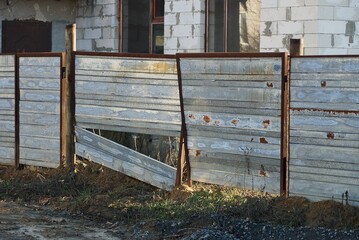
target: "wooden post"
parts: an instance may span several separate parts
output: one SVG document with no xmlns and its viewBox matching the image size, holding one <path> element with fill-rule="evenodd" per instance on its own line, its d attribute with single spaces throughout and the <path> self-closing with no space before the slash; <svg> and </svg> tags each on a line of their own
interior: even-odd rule
<svg viewBox="0 0 359 240">
<path fill-rule="evenodd" d="M 65 38 L 66 58 L 66 70 L 65 91 L 65 98 L 63 103 L 64 122 L 63 127 L 64 125 L 65 144 L 64 145 L 66 164 L 72 172 L 74 163 L 74 153 L 73 149 L 74 143 L 74 138 L 73 133 L 74 129 L 73 112 L 74 114 L 73 104 L 74 98 L 73 100 L 73 95 L 74 87 L 73 89 L 74 82 L 73 84 L 71 76 L 72 68 L 71 70 L 72 62 L 72 52 L 76 50 L 76 24 L 71 24 L 66 26 Z"/>
<path fill-rule="evenodd" d="M 303 52 L 304 48 L 303 39 L 290 39 L 290 56 L 303 56 Z"/>
</svg>

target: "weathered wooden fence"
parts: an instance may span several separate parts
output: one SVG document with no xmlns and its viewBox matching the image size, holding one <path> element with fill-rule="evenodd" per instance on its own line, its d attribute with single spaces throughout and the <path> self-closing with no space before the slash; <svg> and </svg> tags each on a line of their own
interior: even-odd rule
<svg viewBox="0 0 359 240">
<path fill-rule="evenodd" d="M 18 109 L 19 118 L 16 125 L 20 127 L 18 133 L 19 136 L 19 164 L 48 167 L 59 167 L 61 159 L 61 82 L 63 78 L 62 59 L 62 54 L 50 53 L 48 54 L 23 54 L 17 55 L 18 73 L 17 72 L 18 91 L 19 111 Z"/>
<path fill-rule="evenodd" d="M 8 165 L 14 165 L 15 161 L 15 55 L 0 55 L 0 163 Z"/>
<path fill-rule="evenodd" d="M 353 204 L 359 205 L 359 57 L 342 56 L 326 57 L 296 57 L 291 59 L 290 102 L 290 144 L 289 179 L 289 195 L 305 196 L 313 200 L 331 199 L 348 201 Z"/>
<path fill-rule="evenodd" d="M 192 180 L 211 183 L 240 186 L 246 188 L 278 193 L 285 188 L 280 186 L 280 181 L 284 186 L 284 179 L 281 179 L 281 173 L 286 169 L 281 169 L 283 154 L 281 145 L 283 141 L 283 121 L 282 106 L 284 94 L 283 89 L 286 72 L 286 54 L 197 54 L 179 54 L 180 78 L 182 87 L 183 103 L 182 113 L 184 118 L 187 135 L 187 143 L 191 175 Z"/>
<path fill-rule="evenodd" d="M 181 130 L 180 104 L 179 99 L 176 63 L 175 56 L 124 55 L 114 54 L 97 54 L 75 53 L 75 96 L 76 108 L 75 113 L 77 142 L 76 147 L 76 153 L 81 156 L 87 158 L 133 177 L 165 189 L 170 189 L 174 186 L 176 177 L 176 169 L 125 147 L 102 138 L 83 129 L 95 129 L 168 136 L 180 136 Z"/>
</svg>

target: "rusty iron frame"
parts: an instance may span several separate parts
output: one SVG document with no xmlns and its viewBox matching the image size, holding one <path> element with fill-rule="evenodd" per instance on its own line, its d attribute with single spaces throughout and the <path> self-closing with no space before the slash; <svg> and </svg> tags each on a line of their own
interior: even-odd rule
<svg viewBox="0 0 359 240">
<path fill-rule="evenodd" d="M 62 107 L 64 99 L 63 98 L 63 91 L 66 89 L 63 89 L 64 65 L 64 57 L 63 53 L 40 52 L 38 53 L 19 53 L 15 54 L 15 167 L 20 168 L 21 164 L 20 163 L 20 118 L 19 114 L 20 114 L 19 110 L 20 98 L 20 66 L 19 62 L 21 57 L 60 57 L 60 74 L 59 78 L 60 88 L 60 142 L 60 149 L 59 161 L 61 166 L 63 163 L 62 154 L 63 156 L 62 148 L 63 150 L 63 123 L 64 125 L 63 118 L 63 111 Z"/>
<path fill-rule="evenodd" d="M 184 146 L 185 148 L 185 158 L 189 173 L 188 180 L 188 184 L 191 184 L 190 164 L 188 151 L 187 134 L 187 130 L 185 118 L 183 97 L 182 90 L 182 81 L 180 63 L 181 58 L 251 58 L 264 58 L 277 57 L 282 59 L 281 87 L 281 131 L 280 160 L 280 194 L 283 196 L 287 196 L 288 183 L 287 179 L 288 173 L 288 137 L 285 136 L 288 135 L 288 103 L 289 99 L 288 86 L 289 73 L 288 70 L 288 53 L 240 53 L 236 52 L 226 53 L 206 53 L 180 53 L 176 54 L 178 67 L 178 76 L 180 96 L 182 122 L 183 130 L 182 128 Z"/>
</svg>

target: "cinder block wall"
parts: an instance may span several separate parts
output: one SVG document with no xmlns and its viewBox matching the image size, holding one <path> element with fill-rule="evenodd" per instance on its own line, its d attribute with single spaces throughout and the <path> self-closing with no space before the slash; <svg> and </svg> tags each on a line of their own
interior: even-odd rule
<svg viewBox="0 0 359 240">
<path fill-rule="evenodd" d="M 165 54 L 172 54 L 178 52 L 204 52 L 205 20 L 205 0 L 165 0 L 164 32 L 164 50 Z"/>
<path fill-rule="evenodd" d="M 267 0 L 262 2 L 261 7 L 261 29 L 260 46 L 262 52 L 285 51 L 289 51 L 289 40 L 292 38 L 304 38 L 304 55 L 311 55 L 338 54 L 359 54 L 359 0 L 340 0 L 336 1 L 326 0 Z"/>
<path fill-rule="evenodd" d="M 118 51 L 118 0 L 80 0 L 76 2 L 77 6 L 76 7 L 77 11 L 76 15 L 77 39 L 77 50 L 82 51 L 93 51 L 116 52 Z"/>
</svg>

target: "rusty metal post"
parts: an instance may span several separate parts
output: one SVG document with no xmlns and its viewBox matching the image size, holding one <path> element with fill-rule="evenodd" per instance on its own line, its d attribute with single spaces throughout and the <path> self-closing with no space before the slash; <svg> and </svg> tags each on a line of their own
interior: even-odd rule
<svg viewBox="0 0 359 240">
<path fill-rule="evenodd" d="M 303 56 L 304 48 L 303 39 L 290 39 L 290 56 Z"/>
<path fill-rule="evenodd" d="M 66 163 L 70 170 L 73 168 L 74 162 L 74 153 L 73 149 L 74 141 L 73 131 L 74 127 L 73 115 L 74 109 L 72 104 L 74 100 L 72 91 L 74 90 L 72 86 L 73 86 L 71 75 L 72 71 L 71 67 L 72 65 L 72 52 L 76 50 L 76 24 L 71 24 L 66 26 L 65 40 L 66 54 L 66 79 L 64 85 L 64 93 L 65 97 L 63 103 L 63 107 L 62 105 L 64 116 L 63 128 L 64 144 L 63 143 L 64 151 L 64 158 L 66 159 Z"/>
</svg>

